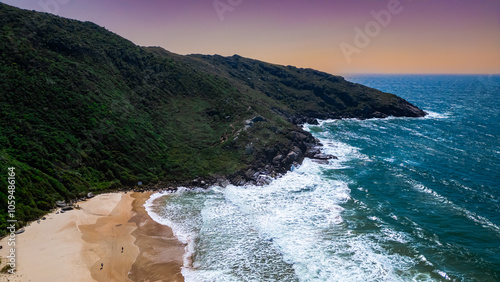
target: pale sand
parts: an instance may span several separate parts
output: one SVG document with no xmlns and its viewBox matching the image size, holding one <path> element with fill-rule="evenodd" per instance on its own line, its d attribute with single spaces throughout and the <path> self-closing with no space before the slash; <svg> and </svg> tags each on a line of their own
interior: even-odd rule
<svg viewBox="0 0 500 282">
<path fill-rule="evenodd" d="M 100 195 L 90 200 L 78 204 L 82 209 L 58 214 L 52 213 L 46 216 L 47 220 L 31 223 L 24 233 L 16 236 L 16 275 L 0 274 L 0 281 L 111 281 L 184 281 L 180 273 L 184 246 L 173 237 L 170 229 L 155 222 L 149 217 L 142 206 L 152 193 L 114 193 Z M 7 238 L 3 238 L 0 243 L 3 247 L 0 251 L 2 261 L 1 268 L 5 265 L 8 253 Z"/>
</svg>

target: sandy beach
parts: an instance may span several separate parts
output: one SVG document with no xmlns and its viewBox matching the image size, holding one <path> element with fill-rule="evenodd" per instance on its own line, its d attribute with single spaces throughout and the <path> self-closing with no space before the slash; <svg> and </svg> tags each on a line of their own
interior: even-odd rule
<svg viewBox="0 0 500 282">
<path fill-rule="evenodd" d="M 148 215 L 143 206 L 151 193 L 112 193 L 100 195 L 78 204 L 80 208 L 64 213 L 52 213 L 47 215 L 45 220 L 31 223 L 22 234 L 16 236 L 16 274 L 0 274 L 0 281 L 159 281 L 183 281 L 181 270 L 184 247 L 173 235 L 171 229 L 155 222 Z M 2 263 L 0 267 L 4 267 L 8 253 L 7 238 L 0 240 Z"/>
</svg>

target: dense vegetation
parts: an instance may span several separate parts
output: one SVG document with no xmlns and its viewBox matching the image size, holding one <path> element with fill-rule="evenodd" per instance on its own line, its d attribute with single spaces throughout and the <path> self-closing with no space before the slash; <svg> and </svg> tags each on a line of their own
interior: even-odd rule
<svg viewBox="0 0 500 282">
<path fill-rule="evenodd" d="M 247 168 L 267 148 L 284 148 L 291 142 L 289 133 L 298 128 L 293 124 L 294 119 L 306 116 L 318 118 L 348 116 L 366 117 L 391 114 L 412 116 L 415 108 L 396 96 L 347 82 L 343 78 L 311 70 L 273 65 L 236 56 L 226 58 L 218 56 L 180 56 L 158 48 L 143 48 L 92 23 L 75 21 L 37 12 L 21 10 L 0 3 L 0 210 L 0 234 L 6 231 L 7 188 L 7 167 L 16 167 L 16 217 L 22 225 L 39 217 L 53 207 L 56 200 L 78 198 L 90 191 L 97 192 L 135 185 L 139 180 L 146 184 L 161 181 L 182 181 L 200 177 L 227 176 Z M 246 130 L 244 121 L 257 116 L 265 120 Z M 406 107 L 413 111 L 400 111 Z"/>
</svg>

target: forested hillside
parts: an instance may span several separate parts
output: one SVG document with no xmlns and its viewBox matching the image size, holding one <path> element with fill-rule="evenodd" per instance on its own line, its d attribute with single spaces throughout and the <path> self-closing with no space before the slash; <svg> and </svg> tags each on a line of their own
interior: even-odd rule
<svg viewBox="0 0 500 282">
<path fill-rule="evenodd" d="M 21 225 L 39 217 L 52 208 L 57 200 L 78 198 L 90 191 L 98 192 L 136 185 L 139 180 L 144 184 L 163 182 L 186 182 L 198 177 L 209 179 L 228 179 L 235 183 L 252 180 L 247 170 L 262 166 L 269 172 L 285 170 L 294 161 L 300 161 L 312 139 L 295 124 L 316 118 L 408 116 L 421 116 L 426 114 L 399 97 L 346 81 L 340 77 L 308 69 L 279 66 L 235 56 L 229 57 L 195 55 L 180 56 L 158 48 L 141 47 L 93 23 L 66 19 L 43 13 L 22 10 L 0 3 L 0 187 L 0 210 L 7 210 L 7 167 L 16 167 L 16 216 Z M 284 160 L 277 164 L 271 162 L 278 155 L 288 156 L 292 151 L 299 156 Z M 0 213 L 0 232 L 4 232 L 6 213 Z"/>
</svg>

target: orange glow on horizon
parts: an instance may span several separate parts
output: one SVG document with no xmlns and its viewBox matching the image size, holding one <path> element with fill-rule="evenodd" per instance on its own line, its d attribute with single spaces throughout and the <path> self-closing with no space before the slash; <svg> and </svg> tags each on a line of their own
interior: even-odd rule
<svg viewBox="0 0 500 282">
<path fill-rule="evenodd" d="M 305 1 L 265 0 L 244 1 L 224 13 L 222 18 L 214 8 L 213 1 L 146 1 L 141 3 L 130 0 L 119 1 L 73 0 L 60 5 L 55 13 L 64 17 L 92 21 L 142 46 L 160 46 L 174 53 L 183 54 L 199 53 L 229 56 L 236 54 L 272 63 L 312 68 L 335 74 L 350 73 L 439 73 L 500 74 L 500 1 L 494 0 L 473 1 L 451 0 L 416 1 L 390 0 L 368 1 L 325 1 L 317 0 Z M 0 0 L 6 4 L 48 12 L 35 1 Z M 370 34 L 367 42 L 359 39 L 358 30 Z M 342 43 L 352 52 L 347 56 L 346 50 L 340 47 Z M 362 44 L 357 45 L 356 37 Z M 373 14 L 379 15 L 377 20 Z"/>
</svg>

